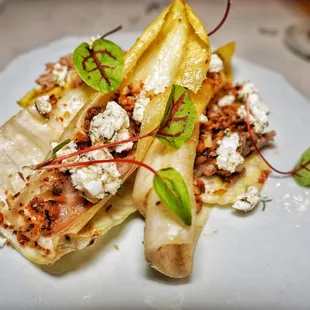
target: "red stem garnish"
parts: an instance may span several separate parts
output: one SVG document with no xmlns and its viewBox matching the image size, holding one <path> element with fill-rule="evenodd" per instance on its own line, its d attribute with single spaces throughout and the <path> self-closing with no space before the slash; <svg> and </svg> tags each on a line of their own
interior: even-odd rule
<svg viewBox="0 0 310 310">
<path fill-rule="evenodd" d="M 310 164 L 310 160 L 290 171 L 285 172 L 277 169 L 272 166 L 263 155 L 257 146 L 254 138 L 250 123 L 250 108 L 248 100 L 247 99 L 246 106 L 246 112 L 247 110 L 246 116 L 246 120 L 247 130 L 248 130 L 251 141 L 255 149 L 258 154 L 262 159 L 268 166 L 269 168 L 278 173 L 284 175 L 297 175 L 298 177 L 298 172 L 303 169 L 307 169 L 308 170 L 307 166 Z"/>
<path fill-rule="evenodd" d="M 210 32 L 209 31 L 208 36 L 210 36 L 217 32 L 223 25 L 225 22 L 229 14 L 231 6 L 232 0 L 227 0 L 227 4 L 225 13 L 222 19 L 218 25 Z"/>
<path fill-rule="evenodd" d="M 122 25 L 119 25 L 119 26 L 114 29 L 113 29 L 101 36 L 101 39 L 103 39 L 109 35 L 110 35 L 121 30 L 122 29 Z"/>
<path fill-rule="evenodd" d="M 148 165 L 142 162 L 141 162 L 134 160 L 128 159 L 112 158 L 114 159 L 98 160 L 93 160 L 82 162 L 77 162 L 61 164 L 48 165 L 43 167 L 38 168 L 41 169 L 57 169 L 61 168 L 78 167 L 82 167 L 96 164 L 109 163 L 126 163 L 143 167 L 147 169 L 156 175 L 158 174 L 158 172 Z"/>
<path fill-rule="evenodd" d="M 50 164 L 63 161 L 64 160 L 69 158 L 87 153 L 95 150 L 112 147 L 130 142 L 134 142 L 154 135 L 158 130 L 158 128 L 156 128 L 150 132 L 146 134 L 141 136 L 133 137 L 129 139 L 116 142 L 108 143 L 96 146 L 89 147 L 79 151 L 53 159 L 48 160 L 36 166 L 36 169 L 40 169 Z"/>
</svg>

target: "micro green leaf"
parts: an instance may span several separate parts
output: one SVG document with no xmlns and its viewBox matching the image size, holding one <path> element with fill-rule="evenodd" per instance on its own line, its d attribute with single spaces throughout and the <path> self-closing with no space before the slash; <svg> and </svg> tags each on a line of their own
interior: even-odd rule
<svg viewBox="0 0 310 310">
<path fill-rule="evenodd" d="M 96 90 L 106 94 L 117 89 L 120 85 L 123 79 L 124 61 L 123 52 L 119 46 L 108 40 L 102 38 L 97 40 L 92 44 L 92 48 L 90 48 L 89 44 L 85 42 L 79 45 L 75 50 L 73 54 L 73 59 L 74 65 L 78 73 L 84 82 Z"/>
<path fill-rule="evenodd" d="M 189 193 L 185 182 L 183 178 L 179 172 L 173 168 L 167 168 L 159 171 L 154 177 L 153 184 L 155 191 L 164 204 L 170 209 L 187 225 L 191 225 L 192 221 L 191 204 Z"/>
<path fill-rule="evenodd" d="M 248 101 L 247 99 L 246 108 L 247 112 L 246 117 L 246 123 L 250 138 L 253 145 L 257 153 L 268 166 L 270 168 L 274 171 L 280 174 L 293 176 L 295 180 L 298 184 L 302 186 L 309 187 L 310 185 L 310 148 L 307 149 L 303 154 L 293 170 L 287 171 L 282 171 L 277 169 L 271 165 L 268 161 L 263 155 L 256 144 L 250 123 L 250 106 Z"/>
<path fill-rule="evenodd" d="M 37 168 L 41 168 L 49 164 L 61 161 L 74 156 L 84 154 L 94 150 L 113 147 L 125 143 L 137 141 L 149 137 L 154 136 L 159 139 L 162 143 L 175 148 L 180 148 L 192 135 L 196 121 L 196 110 L 191 100 L 189 92 L 186 88 L 174 84 L 162 119 L 160 125 L 150 132 L 140 136 L 132 137 L 126 140 L 103 144 L 89 147 L 70 154 L 65 155 L 58 158 L 53 158 L 52 160 L 46 161 L 36 166 Z"/>
<path fill-rule="evenodd" d="M 150 166 L 144 163 L 130 159 L 117 158 L 98 160 L 92 160 L 80 162 L 54 163 L 50 160 L 45 163 L 37 166 L 28 166 L 24 168 L 33 170 L 40 169 L 56 169 L 74 167 L 81 167 L 98 164 L 107 163 L 125 163 L 139 166 L 147 169 L 155 175 L 154 177 L 153 184 L 155 191 L 166 206 L 170 209 L 187 225 L 191 225 L 192 223 L 191 202 L 187 186 L 181 174 L 173 168 L 168 168 L 157 171 Z M 53 153 L 54 154 L 69 141 L 67 140 L 54 148 Z"/>
<path fill-rule="evenodd" d="M 65 146 L 71 142 L 71 141 L 72 140 L 68 139 L 64 141 L 59 144 L 53 148 L 52 153 L 52 157 L 54 160 L 57 156 L 56 153 Z"/>
<path fill-rule="evenodd" d="M 310 148 L 308 148 L 303 154 L 300 159 L 296 166 L 296 170 L 293 176 L 295 180 L 299 185 L 307 187 L 310 186 Z"/>
<path fill-rule="evenodd" d="M 267 206 L 267 203 L 272 201 L 272 199 L 267 198 L 269 197 L 265 197 L 261 199 L 261 201 L 263 205 L 262 211 L 265 211 Z"/>
<path fill-rule="evenodd" d="M 173 85 L 159 129 L 156 135 L 156 139 L 157 138 L 164 144 L 174 148 L 179 149 L 192 135 L 196 121 L 197 113 L 194 105 L 191 99 L 190 95 L 189 90 L 181 86 L 177 85 Z"/>
</svg>

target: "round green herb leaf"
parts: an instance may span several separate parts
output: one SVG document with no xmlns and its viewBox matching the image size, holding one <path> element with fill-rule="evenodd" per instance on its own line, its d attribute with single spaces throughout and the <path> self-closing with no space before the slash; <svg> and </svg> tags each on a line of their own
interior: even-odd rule
<svg viewBox="0 0 310 310">
<path fill-rule="evenodd" d="M 108 40 L 102 39 L 98 39 L 92 44 L 92 48 L 85 42 L 78 46 L 75 50 L 73 56 L 73 61 L 77 72 L 84 82 L 94 89 L 103 93 L 108 93 L 116 90 L 120 85 L 123 79 L 124 61 L 123 52 L 119 46 Z"/>
<path fill-rule="evenodd" d="M 303 154 L 296 166 L 297 170 L 293 175 L 294 178 L 298 184 L 302 186 L 309 187 L 310 185 L 310 148 L 308 148 Z"/>
<path fill-rule="evenodd" d="M 166 107 L 164 115 L 158 131 L 156 137 L 164 144 L 177 149 L 181 147 L 192 135 L 195 126 L 196 120 L 197 115 L 195 107 L 191 99 L 190 95 L 189 90 L 181 86 L 177 85 L 173 85 Z"/>
<path fill-rule="evenodd" d="M 191 225 L 192 221 L 191 202 L 187 186 L 183 178 L 179 172 L 173 168 L 167 168 L 159 171 L 154 177 L 153 184 L 155 191 L 164 204 L 170 209 L 187 225 Z"/>
</svg>

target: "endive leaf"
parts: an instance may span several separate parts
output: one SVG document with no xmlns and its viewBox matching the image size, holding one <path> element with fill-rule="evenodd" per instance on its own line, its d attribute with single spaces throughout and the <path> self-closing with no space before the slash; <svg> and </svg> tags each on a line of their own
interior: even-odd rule
<svg viewBox="0 0 310 310">
<path fill-rule="evenodd" d="M 177 149 L 181 147 L 192 135 L 195 126 L 196 120 L 196 110 L 191 99 L 189 91 L 185 88 L 181 86 L 177 85 L 173 85 L 160 126 L 156 136 L 162 143 L 169 146 Z"/>
<path fill-rule="evenodd" d="M 233 69 L 231 61 L 233 55 L 234 55 L 236 48 L 236 43 L 234 42 L 230 42 L 219 48 L 214 52 L 218 55 L 219 55 L 223 62 L 224 66 L 224 70 L 228 81 L 231 82 L 232 82 L 233 78 Z"/>
<path fill-rule="evenodd" d="M 181 175 L 178 171 L 173 168 L 167 168 L 159 171 L 157 175 L 156 174 L 153 181 L 153 185 L 156 192 L 165 205 L 181 218 L 182 221 L 187 225 L 191 225 L 192 221 L 191 206 L 191 202 L 189 194 L 188 189 Z"/>
<path fill-rule="evenodd" d="M 75 49 L 73 56 L 74 65 L 78 73 L 84 82 L 96 90 L 105 93 L 111 92 L 117 89 L 120 85 L 123 79 L 124 63 L 124 58 L 123 53 L 120 47 L 111 41 L 103 39 L 98 39 L 92 44 L 92 48 L 90 48 L 89 44 L 84 42 Z"/>
<path fill-rule="evenodd" d="M 38 97 L 46 95 L 50 96 L 53 95 L 59 98 L 60 96 L 61 98 L 64 92 L 64 88 L 60 87 L 56 87 L 50 90 L 51 91 L 46 92 L 41 89 L 37 89 L 35 88 L 27 92 L 21 99 L 17 101 L 18 105 L 22 107 L 22 108 L 26 108 L 30 106 L 35 102 Z"/>
</svg>

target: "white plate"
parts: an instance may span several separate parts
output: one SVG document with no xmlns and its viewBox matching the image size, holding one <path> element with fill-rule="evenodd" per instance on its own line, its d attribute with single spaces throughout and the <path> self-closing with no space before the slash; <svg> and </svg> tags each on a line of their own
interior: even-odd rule
<svg viewBox="0 0 310 310">
<path fill-rule="evenodd" d="M 253 213 L 244 215 L 234 212 L 230 209 L 215 208 L 198 242 L 193 275 L 190 279 L 178 281 L 167 279 L 151 270 L 143 260 L 143 220 L 137 215 L 133 216 L 122 225 L 114 229 L 106 236 L 98 240 L 95 245 L 77 253 L 68 255 L 47 272 L 32 264 L 15 251 L 8 247 L 0 251 L 0 309 L 161 309 L 308 309 L 310 304 L 309 284 L 310 274 L 310 249 L 309 245 L 310 225 L 310 190 L 298 187 L 290 178 L 282 179 L 271 176 L 263 192 L 274 200 L 267 205 L 267 209 L 264 213 L 260 205 Z M 267 157 L 279 168 L 290 169 L 295 163 L 299 156 L 309 145 L 310 121 L 310 103 L 290 86 L 282 76 L 271 71 L 239 59 L 235 59 L 236 81 L 252 80 L 258 87 L 265 101 L 271 109 L 270 126 L 277 131 L 276 147 L 266 152 Z M 15 101 L 34 85 L 32 81 L 42 72 L 44 63 L 55 60 L 60 56 L 70 52 L 81 42 L 81 38 L 70 38 L 60 40 L 20 57 L 11 63 L 0 75 L 1 102 L 0 107 L 0 122 L 4 123 L 8 118 L 18 111 Z M 112 39 L 128 49 L 138 35 L 133 33 L 113 35 Z M 61 270 L 68 271 L 61 275 L 53 275 Z M 117 244 L 120 250 L 114 249 Z"/>
</svg>

